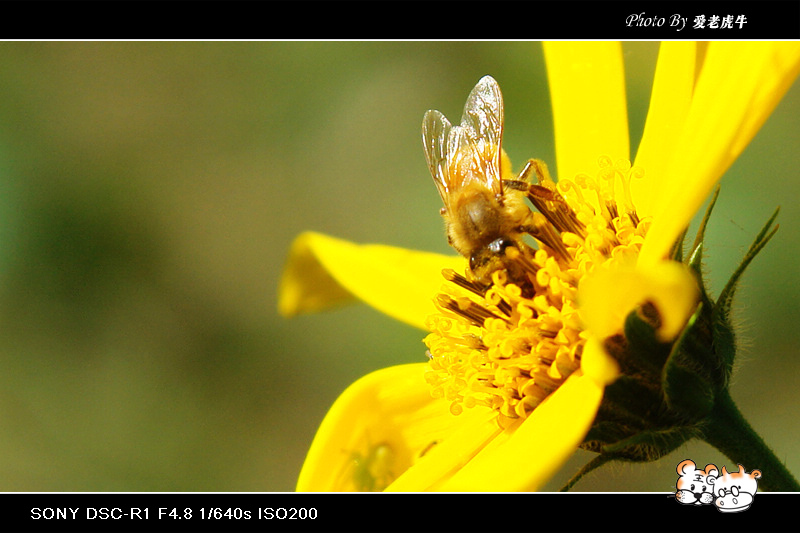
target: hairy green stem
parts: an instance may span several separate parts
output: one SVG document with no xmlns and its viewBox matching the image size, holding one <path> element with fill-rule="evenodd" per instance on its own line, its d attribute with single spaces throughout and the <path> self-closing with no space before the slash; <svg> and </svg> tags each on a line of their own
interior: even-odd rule
<svg viewBox="0 0 800 533">
<path fill-rule="evenodd" d="M 763 473 L 759 483 L 759 488 L 767 491 L 800 492 L 800 485 L 774 453 L 743 417 L 730 396 L 726 388 L 718 394 L 713 408 L 702 429 L 706 441 L 724 454 L 730 459 L 743 466 L 749 471 L 757 469 Z"/>
</svg>

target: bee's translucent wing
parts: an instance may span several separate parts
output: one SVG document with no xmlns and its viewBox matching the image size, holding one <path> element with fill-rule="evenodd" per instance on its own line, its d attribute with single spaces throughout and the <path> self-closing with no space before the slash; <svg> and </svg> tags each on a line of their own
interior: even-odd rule
<svg viewBox="0 0 800 533">
<path fill-rule="evenodd" d="M 447 208 L 449 193 L 456 185 L 451 183 L 448 150 L 449 144 L 448 140 L 451 136 L 452 126 L 448 120 L 441 112 L 434 110 L 428 110 L 424 116 L 422 126 L 423 147 L 431 174 L 444 203 Z"/>
<path fill-rule="evenodd" d="M 422 128 L 424 150 L 432 176 L 446 207 L 448 207 L 450 195 L 462 188 L 469 182 L 478 181 L 497 194 L 502 193 L 502 182 L 500 168 L 502 135 L 503 129 L 503 107 L 502 96 L 497 82 L 491 76 L 484 76 L 468 95 L 460 125 L 453 126 L 443 114 L 435 110 L 428 111 L 424 116 Z"/>
<path fill-rule="evenodd" d="M 503 100 L 499 86 L 492 76 L 484 76 L 471 91 L 466 102 L 460 125 L 452 129 L 459 130 L 453 142 L 464 148 L 469 145 L 469 151 L 460 150 L 464 157 L 472 157 L 472 167 L 478 176 L 465 176 L 465 179 L 480 179 L 496 193 L 502 193 L 502 182 L 500 166 L 503 129 Z M 451 144 L 451 150 L 455 147 Z"/>
</svg>

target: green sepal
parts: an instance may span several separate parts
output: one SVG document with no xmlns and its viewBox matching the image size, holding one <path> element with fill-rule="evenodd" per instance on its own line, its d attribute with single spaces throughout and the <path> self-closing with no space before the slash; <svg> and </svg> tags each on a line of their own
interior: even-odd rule
<svg viewBox="0 0 800 533">
<path fill-rule="evenodd" d="M 703 253 L 704 245 L 702 241 L 695 244 L 695 246 L 687 261 L 688 266 L 694 271 L 698 281 L 698 286 L 700 290 L 700 302 L 704 305 L 706 309 L 712 309 L 714 305 L 710 298 L 703 279 L 703 275 L 702 271 L 703 267 Z"/>
<path fill-rule="evenodd" d="M 604 446 L 601 453 L 611 455 L 617 458 L 639 461 L 651 461 L 656 460 L 670 453 L 682 445 L 687 441 L 698 436 L 699 432 L 694 426 L 676 426 L 667 429 L 659 430 L 646 430 L 620 441 Z"/>
<path fill-rule="evenodd" d="M 580 447 L 585 450 L 598 453 L 603 454 L 607 446 L 622 442 L 634 435 L 640 434 L 641 432 L 646 430 L 639 427 L 629 427 L 617 422 L 606 421 L 602 422 L 596 422 L 591 428 Z M 639 460 L 644 462 L 648 460 L 646 456 L 634 450 L 630 450 L 625 454 L 612 454 L 617 458 L 623 458 L 633 461 Z"/>
<path fill-rule="evenodd" d="M 624 327 L 624 335 L 627 342 L 627 353 L 623 361 L 619 361 L 625 371 L 625 366 L 632 366 L 651 374 L 659 374 L 670 352 L 670 344 L 659 341 L 657 337 L 657 327 L 643 317 L 639 310 L 635 310 L 627 315 Z"/>
<path fill-rule="evenodd" d="M 724 375 L 723 386 L 727 386 L 730 380 L 736 355 L 736 338 L 734 329 L 730 321 L 730 312 L 727 313 L 715 314 L 712 326 L 713 341 L 717 358 L 720 361 L 721 369 Z"/>
<path fill-rule="evenodd" d="M 743 273 L 758 253 L 762 250 L 777 231 L 779 226 L 772 227 L 779 213 L 778 207 L 756 237 L 739 265 L 730 278 L 721 292 L 715 304 L 711 315 L 713 338 L 715 350 L 724 367 L 725 375 L 729 378 L 732 371 L 736 353 L 735 337 L 731 314 L 731 308 L 735 291 Z"/>
<path fill-rule="evenodd" d="M 579 481 L 586 475 L 596 469 L 608 462 L 616 459 L 614 456 L 601 454 L 595 457 L 580 469 L 558 492 L 567 492 Z"/>
<path fill-rule="evenodd" d="M 686 440 L 679 440 L 682 433 L 668 432 L 684 426 L 665 406 L 661 392 L 657 386 L 642 379 L 629 376 L 622 376 L 606 388 L 603 403 L 598 418 L 588 432 L 581 446 L 584 449 L 604 454 L 609 454 L 616 458 L 631 461 L 650 461 L 665 455 Z"/>
<path fill-rule="evenodd" d="M 701 301 L 708 309 L 712 309 L 712 303 L 709 297 L 703 281 L 703 273 L 704 245 L 705 233 L 712 213 L 719 195 L 720 187 L 717 185 L 709 202 L 703 217 L 700 223 L 686 263 L 695 273 L 697 277 L 700 290 L 700 297 Z"/>
<path fill-rule="evenodd" d="M 647 384 L 644 380 L 629 376 L 620 376 L 615 382 L 607 386 L 604 395 L 605 405 L 614 407 L 609 412 L 610 417 L 622 424 L 628 426 L 644 426 L 654 420 L 658 421 L 662 413 L 661 400 L 661 393 L 655 386 Z M 613 440 L 620 438 L 624 435 L 614 435 Z M 603 442 L 609 442 L 607 437 Z"/>
<path fill-rule="evenodd" d="M 663 368 L 661 376 L 663 394 L 667 407 L 682 420 L 694 422 L 705 418 L 714 406 L 715 392 L 722 383 L 715 383 L 713 369 L 716 365 L 712 344 L 703 341 L 701 318 L 704 306 L 700 303 L 675 342 Z"/>
<path fill-rule="evenodd" d="M 694 270 L 698 275 L 702 276 L 703 247 L 703 242 L 701 242 L 696 244 L 689 256 L 687 262 L 688 266 Z"/>
<path fill-rule="evenodd" d="M 691 252 L 688 263 L 698 274 L 702 276 L 701 267 L 702 269 L 702 253 L 705 234 L 712 212 L 718 198 L 720 189 L 717 185 L 710 200 L 700 224 L 691 248 Z"/>
<path fill-rule="evenodd" d="M 737 284 L 745 270 L 756 256 L 776 233 L 780 226 L 771 227 L 779 214 L 780 208 L 777 208 L 773 214 L 756 237 L 739 265 L 720 293 L 715 311 L 717 313 L 723 312 L 728 313 L 730 308 Z"/>
<path fill-rule="evenodd" d="M 664 372 L 664 392 L 667 403 L 671 411 L 681 414 L 684 420 L 691 421 L 699 421 L 708 415 L 713 407 L 715 398 L 713 384 L 688 368 L 676 365 L 667 365 Z"/>
<path fill-rule="evenodd" d="M 624 460 L 636 462 L 646 462 L 656 460 L 670 453 L 690 439 L 697 437 L 700 433 L 695 424 L 685 425 L 671 425 L 649 429 L 626 428 L 620 424 L 607 422 L 595 425 L 587 436 L 582 448 L 599 453 L 612 459 Z"/>
<path fill-rule="evenodd" d="M 679 236 L 673 245 L 673 248 L 671 249 L 669 257 L 674 261 L 679 262 L 683 262 L 683 253 L 684 243 L 688 228 L 686 228 Z"/>
</svg>

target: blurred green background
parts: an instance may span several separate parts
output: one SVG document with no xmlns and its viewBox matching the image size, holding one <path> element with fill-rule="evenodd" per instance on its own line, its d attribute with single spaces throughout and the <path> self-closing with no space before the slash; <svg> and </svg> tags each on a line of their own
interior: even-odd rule
<svg viewBox="0 0 800 533">
<path fill-rule="evenodd" d="M 421 115 L 431 107 L 457 119 L 469 90 L 483 74 L 493 74 L 503 88 L 506 106 L 506 150 L 517 165 L 529 157 L 542 157 L 555 167 L 549 99 L 541 47 L 532 42 L 2 42 L 0 56 L 0 491 L 291 491 L 318 423 L 341 390 L 364 373 L 392 364 L 424 360 L 423 334 L 361 305 L 287 320 L 276 314 L 277 285 L 289 245 L 298 233 L 309 228 L 353 240 L 445 252 L 439 199 L 425 165 L 420 138 Z M 800 475 L 800 394 L 797 390 L 800 301 L 798 169 L 800 165 L 800 87 L 795 86 L 727 176 L 707 238 L 711 286 L 719 290 L 774 207 L 781 205 L 780 232 L 747 272 L 738 297 L 738 315 L 745 344 L 732 393 L 749 420 L 794 472 Z M 731 463 L 708 445 L 693 443 L 651 465 L 612 465 L 588 477 L 576 490 L 674 490 L 678 461 Z M 643 128 L 658 43 L 624 43 L 633 149 Z M 548 488 L 556 488 L 591 455 L 579 452 Z"/>
</svg>

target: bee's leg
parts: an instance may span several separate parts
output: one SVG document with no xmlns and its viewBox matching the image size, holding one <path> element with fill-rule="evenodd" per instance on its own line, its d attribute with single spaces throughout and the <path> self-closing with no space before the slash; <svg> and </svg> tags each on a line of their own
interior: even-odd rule
<svg viewBox="0 0 800 533">
<path fill-rule="evenodd" d="M 504 180 L 503 184 L 510 189 L 524 192 L 534 205 L 541 210 L 542 208 L 541 202 L 548 201 L 564 201 L 556 189 L 555 182 L 551 179 L 545 163 L 537 159 L 529 159 L 525 166 L 514 180 Z M 532 175 L 536 175 L 536 183 L 532 183 L 530 179 Z"/>
<path fill-rule="evenodd" d="M 546 165 L 543 161 L 536 159 L 529 159 L 526 164 L 514 180 L 504 180 L 504 185 L 511 189 L 523 191 L 547 199 L 553 199 L 553 192 L 555 189 L 555 184 L 550 176 Z M 532 183 L 531 176 L 536 175 L 536 184 Z"/>
<path fill-rule="evenodd" d="M 545 245 L 551 249 L 556 254 L 564 259 L 570 259 L 571 257 L 566 247 L 562 241 L 560 228 L 553 224 L 551 218 L 540 212 L 531 211 L 523 224 L 519 226 L 518 230 L 523 233 L 527 233 L 536 239 L 540 243 Z"/>
<path fill-rule="evenodd" d="M 510 189 L 523 191 L 530 202 L 550 223 L 559 232 L 567 231 L 583 236 L 585 235 L 584 227 L 557 188 L 555 183 L 550 176 L 545 163 L 536 159 L 530 159 L 515 180 L 507 180 L 503 183 Z M 531 175 L 536 175 L 537 183 L 530 182 Z M 528 223 L 529 227 L 536 226 Z M 526 230 L 527 233 L 535 234 Z"/>
<path fill-rule="evenodd" d="M 515 179 L 513 180 L 503 180 L 503 185 L 510 189 L 526 192 L 531 188 L 531 184 L 526 181 L 522 180 Z"/>
</svg>

